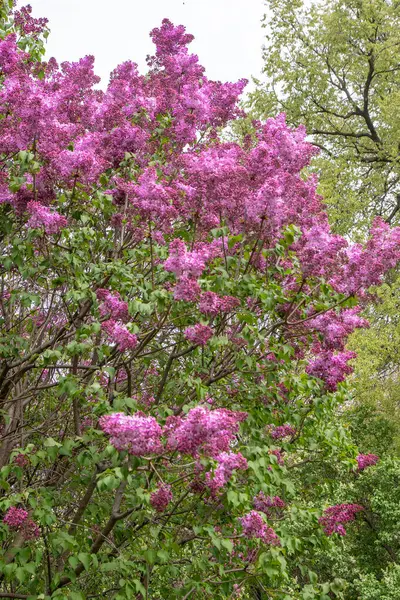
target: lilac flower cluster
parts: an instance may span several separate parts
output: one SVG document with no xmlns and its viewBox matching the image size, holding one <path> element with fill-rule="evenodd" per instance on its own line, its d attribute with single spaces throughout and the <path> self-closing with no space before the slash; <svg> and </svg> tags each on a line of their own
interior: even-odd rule
<svg viewBox="0 0 400 600">
<path fill-rule="evenodd" d="M 137 336 L 129 332 L 125 326 L 120 324 L 113 319 L 109 319 L 101 324 L 102 329 L 106 332 L 112 343 L 116 344 L 120 352 L 135 348 L 137 344 Z"/>
<path fill-rule="evenodd" d="M 205 268 L 206 263 L 212 254 L 207 246 L 203 246 L 199 251 L 188 251 L 184 242 L 178 238 L 171 242 L 169 249 L 169 258 L 165 261 L 164 266 L 166 270 L 174 273 L 178 278 L 184 276 L 195 279 L 199 277 Z"/>
<path fill-rule="evenodd" d="M 179 239 L 174 239 L 169 246 L 169 258 L 163 263 L 166 270 L 174 273 L 178 279 L 174 289 L 174 298 L 177 300 L 183 300 L 189 302 L 194 302 L 199 298 L 201 291 L 197 279 L 202 273 L 205 268 L 207 262 L 220 253 L 218 240 L 210 244 L 198 243 L 193 251 L 188 251 L 183 241 Z"/>
<path fill-rule="evenodd" d="M 267 496 L 261 491 L 253 500 L 253 505 L 256 510 L 264 513 L 268 516 L 270 516 L 277 510 L 281 510 L 286 507 L 286 503 L 278 496 Z"/>
<path fill-rule="evenodd" d="M 316 358 L 310 361 L 306 368 L 307 373 L 323 380 L 328 391 L 336 391 L 338 384 L 344 380 L 346 376 L 351 373 L 353 369 L 348 363 L 351 360 L 357 355 L 354 352 L 348 351 L 339 352 L 335 353 L 331 351 L 322 351 Z"/>
<path fill-rule="evenodd" d="M 19 529 L 21 527 L 28 517 L 28 512 L 23 509 L 15 507 L 10 507 L 4 517 L 2 521 L 11 528 L 15 529 Z"/>
<path fill-rule="evenodd" d="M 114 292 L 113 294 L 108 290 L 100 288 L 96 292 L 97 299 L 103 301 L 99 308 L 100 315 L 103 317 L 107 316 L 112 319 L 119 320 L 126 322 L 129 320 L 128 306 L 127 302 L 121 300 L 119 292 Z"/>
<path fill-rule="evenodd" d="M 343 351 L 344 349 L 347 337 L 357 328 L 365 328 L 369 326 L 368 321 L 359 316 L 362 307 L 354 307 L 356 308 L 346 309 L 339 312 L 329 311 L 316 317 L 307 322 L 307 326 L 311 329 L 317 330 L 323 334 L 323 338 L 322 347 L 327 350 L 336 350 Z"/>
<path fill-rule="evenodd" d="M 288 424 L 284 424 L 284 425 L 273 427 L 270 432 L 271 437 L 276 440 L 279 439 L 283 439 L 287 437 L 295 435 L 296 431 L 293 427 Z"/>
<path fill-rule="evenodd" d="M 196 345 L 201 346 L 205 346 L 210 338 L 212 337 L 213 333 L 211 327 L 199 323 L 195 325 L 187 328 L 184 330 L 184 335 L 186 339 Z"/>
<path fill-rule="evenodd" d="M 247 461 L 241 453 L 226 452 L 222 452 L 214 458 L 219 463 L 212 477 L 208 472 L 206 475 L 207 486 L 215 493 L 222 488 L 223 488 L 230 479 L 234 470 L 246 470 L 248 467 Z"/>
<path fill-rule="evenodd" d="M 19 10 L 14 11 L 14 22 L 16 26 L 20 29 L 23 34 L 31 36 L 36 39 L 43 33 L 48 23 L 48 19 L 44 18 L 35 18 L 31 16 L 32 8 L 29 4 L 24 6 Z"/>
<path fill-rule="evenodd" d="M 376 465 L 379 459 L 378 455 L 372 454 L 359 454 L 356 459 L 358 464 L 358 471 L 361 471 L 371 466 L 372 466 Z"/>
<path fill-rule="evenodd" d="M 189 411 L 185 417 L 168 416 L 164 429 L 159 425 L 154 417 L 144 416 L 141 412 L 131 416 L 118 413 L 102 416 L 99 421 L 100 428 L 111 436 L 110 441 L 118 450 L 127 450 L 131 454 L 138 456 L 146 456 L 153 453 L 160 453 L 164 449 L 160 438 L 165 437 L 167 449 L 198 457 L 201 452 L 218 460 L 218 455 L 227 468 L 234 463 L 240 465 L 233 468 L 244 468 L 244 459 L 241 455 L 225 456 L 220 456 L 222 452 L 228 452 L 231 443 L 239 429 L 239 425 L 248 415 L 243 412 L 236 412 L 225 409 L 219 409 L 211 410 L 202 406 L 197 406 Z"/>
<path fill-rule="evenodd" d="M 31 200 L 27 205 L 27 212 L 31 215 L 26 225 L 31 228 L 39 228 L 43 227 L 47 234 L 57 234 L 62 228 L 67 226 L 67 221 L 65 217 L 54 211 L 50 211 L 47 207 L 38 202 Z"/>
<path fill-rule="evenodd" d="M 284 465 L 284 458 L 281 451 L 278 449 L 273 449 L 275 450 L 270 450 L 269 453 L 270 454 L 275 456 L 277 460 L 277 463 L 282 466 Z"/>
<path fill-rule="evenodd" d="M 240 422 L 247 418 L 247 414 L 243 412 L 235 412 L 225 409 L 220 409 L 210 410 L 203 406 L 197 406 L 189 411 L 185 417 L 168 417 L 165 428 L 165 432 L 167 436 L 167 446 L 169 449 L 176 450 L 184 454 L 188 454 L 196 457 L 201 452 L 212 457 L 216 457 L 222 452 L 228 452 L 231 442 L 238 431 Z"/>
<path fill-rule="evenodd" d="M 147 456 L 151 454 L 158 454 L 162 452 L 163 448 L 161 440 L 162 429 L 154 417 L 149 417 L 138 414 L 131 416 L 125 415 L 121 413 L 114 413 L 109 415 L 105 415 L 100 418 L 99 423 L 101 429 L 111 436 L 110 439 L 111 444 L 119 451 L 127 450 L 131 454 L 137 456 Z"/>
<path fill-rule="evenodd" d="M 40 536 L 40 530 L 37 524 L 33 520 L 29 518 L 28 513 L 26 510 L 15 507 L 10 507 L 7 511 L 3 519 L 4 523 L 14 530 L 22 533 L 24 539 L 28 540 L 36 538 Z"/>
<path fill-rule="evenodd" d="M 158 512 L 164 512 L 168 505 L 173 499 L 173 494 L 171 488 L 171 486 L 163 483 L 159 487 L 156 491 L 151 493 L 150 498 L 150 503 L 153 508 Z"/>
<path fill-rule="evenodd" d="M 219 297 L 215 292 L 207 291 L 209 292 L 204 292 L 201 296 L 199 304 L 199 309 L 201 313 L 212 316 L 216 316 L 220 313 L 229 313 L 240 304 L 239 300 L 236 298 L 231 296 L 227 296 Z"/>
<path fill-rule="evenodd" d="M 22 468 L 26 467 L 29 463 L 29 459 L 28 458 L 25 454 L 19 453 L 19 454 L 15 456 L 13 460 L 14 464 Z"/>
<path fill-rule="evenodd" d="M 175 300 L 182 300 L 188 302 L 195 302 L 198 298 L 201 292 L 201 288 L 196 280 L 185 275 L 184 275 L 179 278 L 177 283 L 174 288 L 174 296 Z"/>
<path fill-rule="evenodd" d="M 319 520 L 319 523 L 323 526 L 325 534 L 329 536 L 337 532 L 340 535 L 346 535 L 346 530 L 343 526 L 343 524 L 354 520 L 357 513 L 364 510 L 363 506 L 356 504 L 342 504 L 338 505 L 332 506 L 325 510 Z"/>
<path fill-rule="evenodd" d="M 239 520 L 243 529 L 244 536 L 251 539 L 254 538 L 262 540 L 266 544 L 273 546 L 279 546 L 280 542 L 279 538 L 274 530 L 265 523 L 261 515 L 257 511 L 253 510 L 243 516 Z"/>
</svg>

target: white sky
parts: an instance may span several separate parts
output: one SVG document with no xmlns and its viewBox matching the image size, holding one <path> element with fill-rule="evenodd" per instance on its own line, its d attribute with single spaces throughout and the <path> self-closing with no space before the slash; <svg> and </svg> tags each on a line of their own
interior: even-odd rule
<svg viewBox="0 0 400 600">
<path fill-rule="evenodd" d="M 47 44 L 47 57 L 53 56 L 60 62 L 64 60 L 74 61 L 87 54 L 92 54 L 96 57 L 95 71 L 102 79 L 101 87 L 105 87 L 110 72 L 117 64 L 129 59 L 138 63 L 141 70 L 145 69 L 145 56 L 153 52 L 153 46 L 148 34 L 151 29 L 160 25 L 163 18 L 167 17 L 175 24 L 182 24 L 196 37 L 189 48 L 199 56 L 200 62 L 206 69 L 207 76 L 212 79 L 224 81 L 235 81 L 243 77 L 250 79 L 252 75 L 259 77 L 262 67 L 262 48 L 264 31 L 261 26 L 261 19 L 264 12 L 264 0 L 30 0 L 35 17 L 48 17 L 51 31 Z M 27 1 L 18 1 L 18 6 L 25 5 Z"/>
</svg>

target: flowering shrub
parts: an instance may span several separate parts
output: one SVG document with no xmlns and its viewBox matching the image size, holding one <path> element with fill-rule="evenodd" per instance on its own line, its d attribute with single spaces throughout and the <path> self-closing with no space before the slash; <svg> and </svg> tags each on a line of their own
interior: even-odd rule
<svg viewBox="0 0 400 600">
<path fill-rule="evenodd" d="M 167 20 L 150 33 L 156 49 L 143 76 L 129 60 L 115 69 L 104 92 L 98 89 L 92 56 L 73 62 L 40 61 L 40 33 L 45 25 L 26 10 L 11 16 L 0 37 L 0 220 L 2 252 L 0 270 L 0 384 L 1 412 L 0 484 L 6 493 L 0 503 L 5 512 L 0 535 L 4 550 L 0 582 L 22 596 L 85 598 L 115 593 L 115 598 L 179 597 L 224 598 L 261 580 L 276 598 L 301 598 L 311 584 L 298 578 L 313 551 L 330 543 L 325 534 L 344 533 L 343 527 L 361 508 L 354 504 L 328 508 L 318 528 L 316 513 L 326 502 L 324 485 L 302 487 L 299 468 L 312 462 L 336 464 L 354 476 L 355 449 L 347 431 L 337 422 L 336 407 L 346 399 L 345 376 L 350 373 L 353 354 L 345 349 L 346 337 L 356 328 L 368 325 L 358 313 L 369 297 L 367 291 L 400 259 L 400 231 L 377 219 L 366 243 L 353 245 L 331 232 L 315 179 L 302 173 L 316 151 L 305 139 L 305 129 L 290 130 L 283 115 L 255 124 L 253 134 L 237 141 L 226 140 L 220 130 L 243 115 L 238 101 L 246 83 L 210 82 L 196 56 L 188 51 L 193 37 Z M 31 36 L 32 54 L 23 50 L 16 28 Z M 311 511 L 304 495 L 313 487 L 321 493 Z M 330 581 L 315 587 L 317 597 L 338 585 Z M 27 508 L 5 513 L 12 502 Z M 25 540 L 14 534 L 23 527 Z M 29 455 L 29 462 L 14 457 Z"/>
</svg>

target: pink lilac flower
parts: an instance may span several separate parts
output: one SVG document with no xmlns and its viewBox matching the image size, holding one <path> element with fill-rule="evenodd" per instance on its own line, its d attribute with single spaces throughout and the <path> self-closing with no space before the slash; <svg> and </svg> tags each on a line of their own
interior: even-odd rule
<svg viewBox="0 0 400 600">
<path fill-rule="evenodd" d="M 21 531 L 25 540 L 29 540 L 40 537 L 40 529 L 38 525 L 31 519 L 27 519 L 21 528 Z"/>
<path fill-rule="evenodd" d="M 31 6 L 29 5 L 24 6 L 19 10 L 14 11 L 14 22 L 17 27 L 21 30 L 23 34 L 31 36 L 36 40 L 44 31 L 49 20 L 45 18 L 35 18 L 31 16 L 32 10 Z"/>
<path fill-rule="evenodd" d="M 99 151 L 101 140 L 101 135 L 96 132 L 87 132 L 77 139 L 72 150 L 70 149 L 63 150 L 59 155 L 54 158 L 54 166 L 66 181 L 72 180 L 77 177 L 83 178 L 85 182 L 90 183 L 94 182 L 104 170 L 107 164 Z"/>
<path fill-rule="evenodd" d="M 273 439 L 283 439 L 283 438 L 295 435 L 296 431 L 293 427 L 287 424 L 283 424 L 285 425 L 273 427 L 271 430 L 270 434 Z"/>
<path fill-rule="evenodd" d="M 212 329 L 206 325 L 199 324 L 189 327 L 185 329 L 184 334 L 185 338 L 194 344 L 201 346 L 205 346 L 210 338 L 212 337 L 213 333 Z"/>
<path fill-rule="evenodd" d="M 54 234 L 59 232 L 62 228 L 67 226 L 67 221 L 65 217 L 54 211 L 50 211 L 47 207 L 35 201 L 30 201 L 27 205 L 27 211 L 31 216 L 26 225 L 31 228 L 39 228 L 43 227 L 47 234 Z"/>
<path fill-rule="evenodd" d="M 155 492 L 151 493 L 150 498 L 150 503 L 153 508 L 158 512 L 164 512 L 169 503 L 173 500 L 173 492 L 172 494 L 171 486 L 163 483 L 159 487 Z"/>
<path fill-rule="evenodd" d="M 274 530 L 265 523 L 261 515 L 257 511 L 253 510 L 239 519 L 243 529 L 244 536 L 251 539 L 254 538 L 262 540 L 266 544 L 274 546 L 279 546 L 280 542 L 279 538 Z"/>
<path fill-rule="evenodd" d="M 311 360 L 306 368 L 307 373 L 324 381 L 326 387 L 328 391 L 336 391 L 337 387 L 340 382 L 344 381 L 345 377 L 353 371 L 352 367 L 348 363 L 351 359 L 355 358 L 356 354 L 350 351 L 337 352 L 336 354 L 330 351 L 323 351 L 313 360 Z"/>
<path fill-rule="evenodd" d="M 222 452 L 215 457 L 215 460 L 219 463 L 212 477 L 208 472 L 206 475 L 206 481 L 208 486 L 214 493 L 225 486 L 232 476 L 234 470 L 246 470 L 248 467 L 247 461 L 241 453 L 226 452 Z"/>
<path fill-rule="evenodd" d="M 370 286 L 379 284 L 384 273 L 395 266 L 398 262 L 400 257 L 400 231 L 398 227 L 393 228 L 381 218 L 377 217 L 374 221 L 373 226 L 370 233 L 370 237 L 365 247 L 360 244 L 355 244 L 347 248 L 346 255 L 347 260 L 331 281 L 335 288 L 344 293 L 356 294 L 362 289 L 367 290 Z"/>
<path fill-rule="evenodd" d="M 174 296 L 175 300 L 182 300 L 188 302 L 195 302 L 198 298 L 200 294 L 201 290 L 199 285 L 196 279 L 191 278 L 183 274 L 179 279 L 174 288 Z"/>
<path fill-rule="evenodd" d="M 268 516 L 274 513 L 273 509 L 283 509 L 286 507 L 286 503 L 278 496 L 267 496 L 261 491 L 253 500 L 253 505 L 256 510 L 264 513 Z"/>
<path fill-rule="evenodd" d="M 202 252 L 188 252 L 185 243 L 179 239 L 174 239 L 169 246 L 170 257 L 164 262 L 164 268 L 168 271 L 175 273 L 179 277 L 183 276 L 197 278 L 201 275 L 205 267 L 205 264 L 208 257 L 206 253 Z"/>
<path fill-rule="evenodd" d="M 215 316 L 220 313 L 224 313 L 229 312 L 236 308 L 240 303 L 238 299 L 231 296 L 227 296 L 219 297 L 216 293 L 209 291 L 202 293 L 199 304 L 199 310 L 204 314 L 212 316 Z"/>
<path fill-rule="evenodd" d="M 129 320 L 128 304 L 120 299 L 120 294 L 117 292 L 111 293 L 110 291 L 101 288 L 96 291 L 97 299 L 103 301 L 99 308 L 100 315 L 103 317 L 108 316 L 112 319 L 119 320 L 125 322 Z"/>
<path fill-rule="evenodd" d="M 204 314 L 214 316 L 220 312 L 221 300 L 219 296 L 213 292 L 207 291 L 202 294 L 200 299 L 199 306 L 199 310 Z"/>
<path fill-rule="evenodd" d="M 240 301 L 238 298 L 231 296 L 223 296 L 221 299 L 221 309 L 220 309 L 222 313 L 228 313 L 232 311 L 240 305 Z"/>
<path fill-rule="evenodd" d="M 329 350 L 338 350 L 343 351 L 347 338 L 355 329 L 368 327 L 369 325 L 367 320 L 360 317 L 361 306 L 349 309 L 346 309 L 339 312 L 329 311 L 312 319 L 307 322 L 307 327 L 318 331 L 323 334 L 323 347 Z"/>
<path fill-rule="evenodd" d="M 140 213 L 144 217 L 151 218 L 154 220 L 161 220 L 165 218 L 172 219 L 177 216 L 176 209 L 170 204 L 170 194 L 168 188 L 157 181 L 157 175 L 155 169 L 151 167 L 145 169 L 139 178 L 138 184 L 133 186 L 129 191 L 129 195 L 131 203 Z M 158 236 L 162 232 L 158 232 Z"/>
<path fill-rule="evenodd" d="M 137 344 L 137 336 L 131 333 L 127 330 L 125 326 L 118 323 L 115 320 L 112 319 L 105 321 L 101 324 L 102 329 L 106 332 L 111 341 L 116 344 L 120 352 L 135 348 Z"/>
<path fill-rule="evenodd" d="M 111 436 L 110 443 L 119 451 L 127 450 L 129 454 L 137 456 L 144 456 L 161 453 L 163 448 L 161 442 L 162 429 L 154 417 L 149 417 L 138 414 L 131 416 L 125 415 L 121 413 L 114 413 L 109 415 L 105 415 L 100 418 L 99 423 L 101 429 Z"/>
<path fill-rule="evenodd" d="M 323 514 L 318 521 L 323 526 L 325 534 L 329 536 L 335 533 L 337 533 L 342 536 L 346 534 L 346 530 L 343 526 L 343 524 L 354 520 L 357 513 L 364 510 L 363 506 L 356 504 L 342 504 L 338 505 L 332 506 L 324 510 Z"/>
<path fill-rule="evenodd" d="M 356 459 L 358 464 L 358 471 L 361 471 L 368 467 L 376 465 L 379 459 L 378 455 L 372 454 L 359 454 Z"/>
<path fill-rule="evenodd" d="M 10 507 L 3 518 L 3 522 L 9 526 L 13 530 L 20 532 L 25 540 L 30 540 L 36 538 L 40 536 L 40 528 L 32 519 L 28 518 L 28 512 L 23 509 L 15 507 Z"/>
<path fill-rule="evenodd" d="M 217 457 L 222 452 L 229 452 L 230 445 L 239 429 L 239 424 L 247 418 L 247 414 L 243 412 L 236 412 L 225 409 L 218 409 L 212 410 L 204 406 L 197 406 L 189 411 L 185 417 L 168 417 L 164 431 L 167 438 L 167 447 L 185 454 L 189 454 L 195 457 L 199 455 L 200 451 L 209 456 Z"/>
<path fill-rule="evenodd" d="M 28 512 L 23 509 L 15 507 L 10 507 L 3 518 L 3 522 L 13 529 L 19 529 L 24 524 L 28 517 Z"/>
</svg>

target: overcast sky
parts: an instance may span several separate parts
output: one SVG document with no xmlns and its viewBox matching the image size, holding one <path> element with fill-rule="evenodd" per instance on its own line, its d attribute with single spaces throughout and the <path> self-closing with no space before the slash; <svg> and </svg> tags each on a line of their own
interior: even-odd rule
<svg viewBox="0 0 400 600">
<path fill-rule="evenodd" d="M 243 77 L 250 79 L 252 75 L 259 76 L 262 67 L 261 50 L 263 39 L 261 20 L 264 10 L 264 0 L 30 0 L 35 17 L 44 16 L 48 18 L 51 33 L 47 43 L 48 57 L 53 56 L 60 62 L 64 60 L 75 60 L 87 54 L 93 54 L 96 59 L 96 73 L 102 77 L 102 88 L 108 80 L 109 73 L 119 63 L 128 59 L 134 60 L 144 70 L 146 55 L 153 52 L 153 47 L 148 35 L 151 29 L 159 25 L 165 16 L 176 24 L 184 24 L 189 32 L 196 37 L 190 48 L 198 54 L 209 78 L 224 81 L 234 81 Z M 19 7 L 27 2 L 18 2 Z"/>
</svg>

